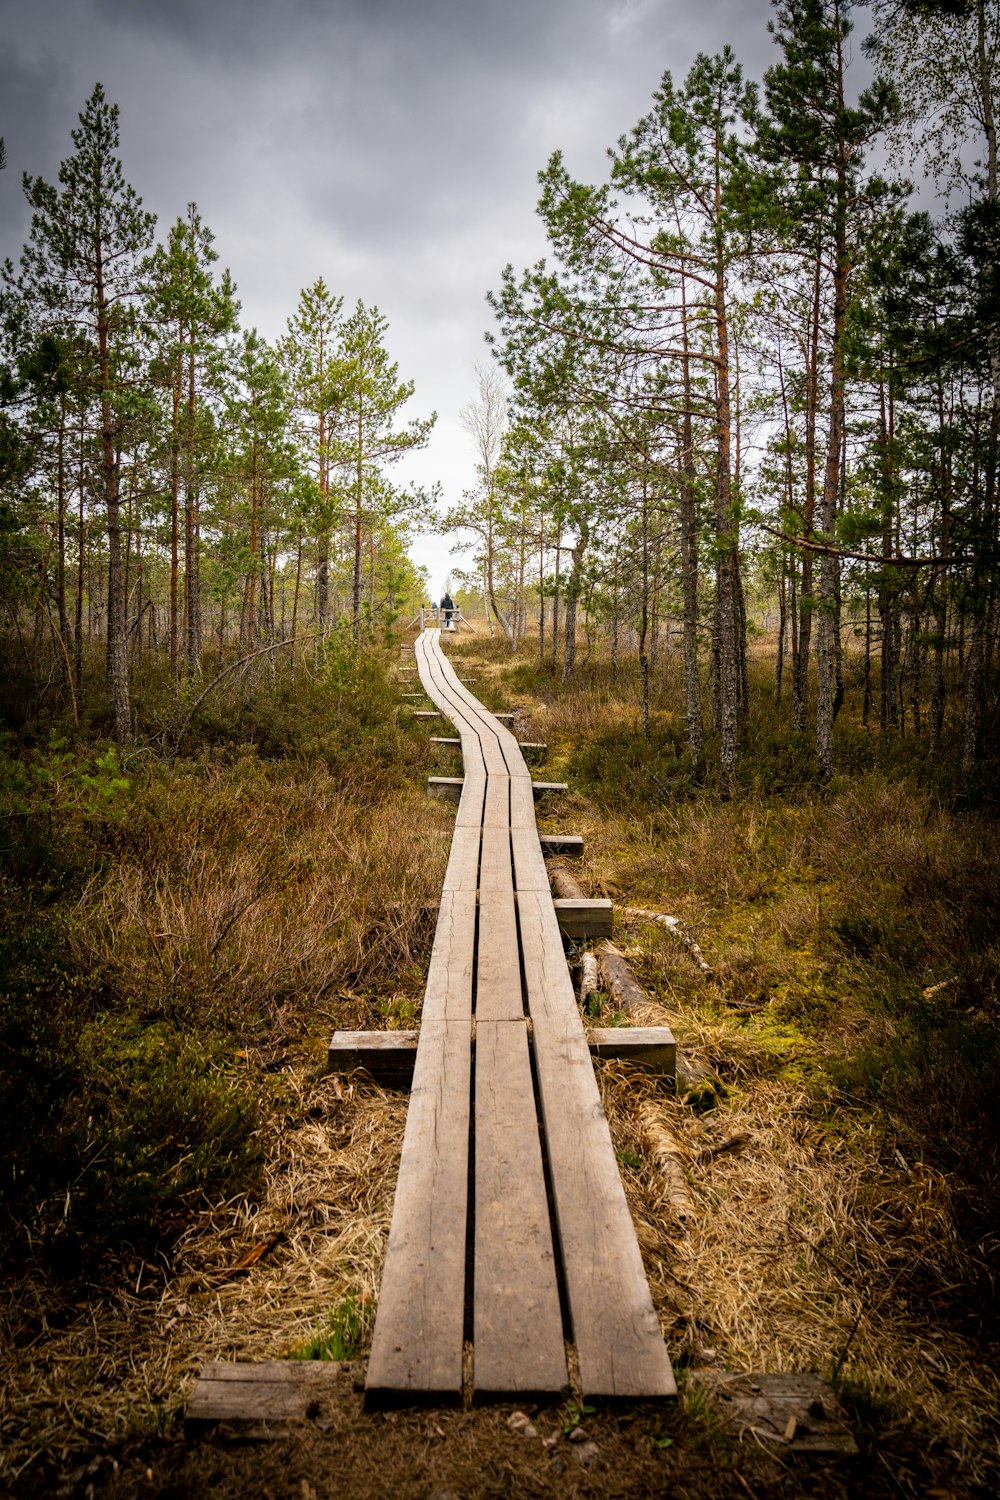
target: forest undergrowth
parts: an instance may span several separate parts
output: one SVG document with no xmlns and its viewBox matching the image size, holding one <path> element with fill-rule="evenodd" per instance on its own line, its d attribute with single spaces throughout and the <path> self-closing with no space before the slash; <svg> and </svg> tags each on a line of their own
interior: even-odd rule
<svg viewBox="0 0 1000 1500">
<path fill-rule="evenodd" d="M 649 738 L 643 735 L 637 671 L 611 672 L 607 660 L 583 667 L 570 685 L 525 659 L 511 665 L 499 645 L 490 651 L 496 696 L 530 711 L 531 738 L 548 741 L 547 775 L 569 782 L 569 798 L 548 810 L 551 827 L 584 834 L 587 853 L 577 877 L 589 894 L 678 917 L 713 969 L 707 982 L 681 945 L 659 926 L 616 917 L 616 936 L 651 996 L 648 1020 L 671 1023 L 685 1052 L 712 1070 L 715 1099 L 666 1100 L 628 1069 L 603 1069 L 605 1092 L 660 1313 L 683 1360 L 750 1370 L 819 1370 L 830 1376 L 873 1443 L 907 1428 L 968 1477 L 995 1474 L 1000 1448 L 996 1271 L 1000 1214 L 1000 1161 L 994 1083 L 1000 1061 L 997 918 L 1000 841 L 990 789 L 996 766 L 983 766 L 973 787 L 956 779 L 957 756 L 929 766 L 920 739 L 873 737 L 859 721 L 859 694 L 849 693 L 839 729 L 839 775 L 827 786 L 817 782 L 810 740 L 791 734 L 774 704 L 772 664 L 762 659 L 752 667 L 753 709 L 734 796 L 691 782 L 677 669 L 656 673 Z M 642 1113 L 651 1100 L 680 1148 L 697 1213 L 664 1234 L 662 1191 L 643 1156 Z"/>
<path fill-rule="evenodd" d="M 183 1399 L 208 1358 L 363 1358 L 369 1340 L 406 1107 L 405 1095 L 323 1073 L 330 1030 L 416 1024 L 450 833 L 451 810 L 424 795 L 428 733 L 403 712 L 388 653 L 333 654 L 225 688 L 194 715 L 176 754 L 162 753 L 178 712 L 164 681 L 139 682 L 137 749 L 120 757 L 98 730 L 23 719 L 9 702 L 3 753 L 2 1100 L 11 1166 L 0 1205 L 4 1277 L 1 1479 L 21 1492 L 197 1492 L 246 1483 L 242 1464 L 178 1444 Z M 418 1495 L 484 1464 L 516 1493 L 652 1493 L 669 1478 L 695 1493 L 789 1493 L 788 1472 L 769 1455 L 731 1449 L 699 1396 L 699 1371 L 815 1369 L 833 1380 L 855 1421 L 867 1493 L 985 1493 L 997 1466 L 995 1286 L 998 1163 L 992 1092 L 997 1066 L 996 826 L 987 799 L 972 800 L 922 763 L 919 743 L 895 745 L 890 764 L 862 764 L 872 742 L 844 713 L 844 773 L 828 788 L 814 782 L 807 744 L 785 734 L 758 681 L 758 721 L 733 798 L 691 783 L 669 661 L 655 676 L 650 740 L 644 739 L 632 676 L 587 663 L 570 686 L 480 638 L 450 647 L 461 676 L 477 662 L 479 696 L 494 707 L 520 707 L 527 738 L 549 742 L 544 775 L 571 783 L 564 801 L 541 805 L 543 822 L 586 836 L 580 882 L 615 899 L 617 936 L 650 994 L 648 1021 L 670 1020 L 686 1054 L 709 1069 L 709 1087 L 685 1099 L 620 1064 L 601 1067 L 602 1089 L 652 1288 L 683 1390 L 677 1415 L 620 1426 L 609 1412 L 586 1419 L 605 1457 L 593 1475 L 555 1469 L 573 1413 L 560 1412 L 546 1458 L 529 1458 L 501 1414 L 402 1418 L 394 1428 L 356 1416 L 351 1441 L 382 1450 L 395 1493 Z M 694 1216 L 673 1216 L 643 1141 L 650 1112 L 682 1152 Z M 664 930 L 620 917 L 627 906 L 671 912 L 698 941 L 714 972 L 709 982 Z M 858 1476 L 829 1474 L 796 1483 L 803 1493 L 849 1495 Z M 315 1456 L 287 1471 L 316 1483 Z M 275 1470 L 271 1493 L 293 1493 Z"/>
</svg>

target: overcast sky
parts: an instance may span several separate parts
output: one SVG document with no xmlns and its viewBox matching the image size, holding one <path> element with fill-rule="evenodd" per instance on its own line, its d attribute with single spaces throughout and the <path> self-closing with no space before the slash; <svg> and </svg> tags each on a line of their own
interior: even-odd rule
<svg viewBox="0 0 1000 1500">
<path fill-rule="evenodd" d="M 241 0 L 0 0 L 0 132 L 6 139 L 8 170 L 0 174 L 0 254 L 16 257 L 27 228 L 21 173 L 55 179 L 59 161 L 73 151 L 69 132 L 97 80 L 120 107 L 124 174 L 159 218 L 160 234 L 195 200 L 238 286 L 244 324 L 273 339 L 281 333 L 302 289 L 321 275 L 350 308 L 359 296 L 388 317 L 390 352 L 417 388 L 408 415 L 439 414 L 429 448 L 409 461 L 405 477 L 442 482 L 447 501 L 455 502 L 472 479 L 474 457 L 458 413 L 475 394 L 474 362 L 490 359 L 482 338 L 491 318 L 484 299 L 508 260 L 520 268 L 545 252 L 535 209 L 538 169 L 560 147 L 574 176 L 595 181 L 605 174 L 605 150 L 643 114 L 665 69 L 682 78 L 697 53 L 732 45 L 748 74 L 757 78 L 778 53 L 767 31 L 767 0 Z M 453 538 L 426 537 L 414 547 L 415 560 L 430 567 L 432 591 L 443 585 Z M 858 59 L 867 16 L 860 11 L 855 42 Z"/>
</svg>

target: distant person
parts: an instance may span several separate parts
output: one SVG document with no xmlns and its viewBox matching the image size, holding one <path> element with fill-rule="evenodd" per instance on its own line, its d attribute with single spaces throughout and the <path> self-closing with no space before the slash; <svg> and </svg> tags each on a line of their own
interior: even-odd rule
<svg viewBox="0 0 1000 1500">
<path fill-rule="evenodd" d="M 444 628 L 449 631 L 453 629 L 452 622 L 452 616 L 455 609 L 454 603 L 449 593 L 446 591 L 440 602 L 440 609 L 444 619 Z"/>
</svg>

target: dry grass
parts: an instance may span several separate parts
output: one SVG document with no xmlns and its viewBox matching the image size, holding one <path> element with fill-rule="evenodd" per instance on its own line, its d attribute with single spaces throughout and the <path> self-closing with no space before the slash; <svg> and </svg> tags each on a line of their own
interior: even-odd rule
<svg viewBox="0 0 1000 1500">
<path fill-rule="evenodd" d="M 424 794 L 403 787 L 371 806 L 359 805 L 323 767 L 279 776 L 254 763 L 189 784 L 176 777 L 152 785 L 142 822 L 110 870 L 90 879 L 78 903 L 70 933 L 77 959 L 85 968 L 99 967 L 121 997 L 140 996 L 148 1013 L 225 1024 L 267 1017 L 284 1001 L 312 1004 L 339 988 L 405 984 L 427 947 L 427 905 L 436 899 L 448 851 L 442 812 Z"/>
<path fill-rule="evenodd" d="M 906 1125 L 869 1100 L 843 1101 L 830 1072 L 901 1029 L 906 1010 L 929 991 L 935 1005 L 997 1015 L 996 869 L 1000 866 L 1000 833 L 989 819 L 955 817 L 928 792 L 872 775 L 825 796 L 801 792 L 794 800 L 658 800 L 618 814 L 585 803 L 556 817 L 559 828 L 585 834 L 587 855 L 577 874 L 589 894 L 609 894 L 619 907 L 641 904 L 678 917 L 704 950 L 715 976 L 708 984 L 680 945 L 656 926 L 628 923 L 617 935 L 654 1002 L 635 1023 L 672 1025 L 687 1055 L 710 1066 L 726 1083 L 726 1096 L 711 1114 L 698 1114 L 626 1064 L 601 1069 L 605 1101 L 660 1313 L 673 1347 L 699 1362 L 749 1371 L 833 1370 L 864 1404 L 882 1408 L 882 1430 L 899 1423 L 922 1432 L 935 1450 L 952 1452 L 965 1477 L 987 1484 L 1000 1463 L 1000 1377 L 977 1340 L 960 1332 L 955 1299 L 984 1279 L 983 1251 L 959 1239 L 956 1204 L 970 1189 L 954 1172 L 932 1165 L 919 1145 L 919 1109 Z M 617 707 L 605 689 L 541 701 L 530 717 L 531 738 L 547 738 L 565 763 L 581 745 L 634 725 L 635 709 Z M 697 1211 L 693 1224 L 674 1217 L 652 1149 L 658 1117 L 663 1139 L 686 1150 L 688 1187 Z M 867 934 L 870 921 L 873 952 L 846 949 L 838 932 Z M 744 1148 L 714 1156 L 712 1147 L 745 1136 Z"/>
<path fill-rule="evenodd" d="M 985 1367 L 977 1344 L 939 1326 L 913 1288 L 948 1273 L 955 1252 L 948 1179 L 921 1164 L 887 1164 L 885 1142 L 872 1123 L 852 1129 L 850 1145 L 816 1119 L 813 1100 L 781 1080 L 758 1080 L 710 1116 L 699 1116 L 625 1064 L 606 1064 L 602 1070 L 602 1092 L 618 1150 L 643 1166 L 622 1168 L 656 1302 L 672 1348 L 698 1363 L 748 1371 L 834 1371 L 885 1397 L 906 1424 L 918 1424 L 953 1451 L 967 1476 L 984 1481 L 1000 1459 L 996 1415 L 1000 1405 L 1000 1374 Z M 694 1220 L 665 1214 L 661 1180 L 642 1148 L 651 1108 L 688 1155 L 687 1182 L 695 1208 Z M 712 1155 L 711 1147 L 745 1136 L 743 1149 Z M 718 1037 L 705 1049 L 707 1057 L 717 1056 Z"/>
<path fill-rule="evenodd" d="M 872 785 L 793 805 L 685 803 L 613 818 L 573 795 L 547 817 L 587 839 L 584 886 L 681 917 L 716 973 L 708 985 L 681 946 L 658 928 L 629 928 L 623 941 L 654 1001 L 639 1022 L 671 1021 L 688 1055 L 715 1068 L 728 1088 L 715 1110 L 702 1115 L 626 1064 L 603 1064 L 600 1084 L 657 1307 L 674 1357 L 717 1369 L 832 1372 L 882 1410 L 881 1434 L 907 1424 L 971 1484 L 987 1484 L 999 1461 L 1000 1379 L 935 1298 L 963 1270 L 950 1175 L 903 1151 L 892 1121 L 867 1106 L 838 1111 L 824 1069 L 863 1041 L 871 1020 L 838 987 L 851 973 L 828 944 L 831 914 L 845 909 L 844 891 L 876 910 L 887 929 L 907 904 L 924 901 L 935 922 L 912 984 L 940 979 L 959 935 L 989 907 L 982 896 L 997 849 L 995 829 L 960 833 L 930 802 Z M 285 1066 L 280 1107 L 270 1106 L 263 1195 L 203 1207 L 167 1262 L 119 1267 L 105 1299 L 74 1305 L 47 1282 L 24 1282 L 9 1300 L 0 1369 L 1 1476 L 11 1481 L 43 1452 L 54 1458 L 167 1428 L 207 1359 L 288 1356 L 308 1343 L 328 1310 L 350 1296 L 366 1312 L 376 1299 L 406 1107 L 405 1097 L 325 1078 L 300 1060 Z M 297 1026 L 315 1027 L 329 1000 L 367 985 L 415 996 L 430 931 L 417 908 L 437 898 L 447 845 L 448 811 L 405 790 L 363 809 L 322 770 L 273 780 L 255 767 L 241 786 L 230 778 L 203 791 L 161 790 L 157 816 L 126 838 L 118 870 L 92 879 L 78 908 L 73 938 L 84 958 L 104 965 L 122 994 L 144 994 L 173 1014 L 274 1018 L 276 1000 L 296 1000 Z M 549 775 L 579 737 L 620 724 L 622 709 L 603 688 L 531 712 L 530 738 L 550 740 Z M 654 1153 L 682 1166 L 693 1217 L 674 1215 Z M 498 1426 L 493 1414 L 462 1414 L 468 1451 Z M 333 1000 L 347 1020 L 369 1022 L 364 1000 Z M 246 1273 L 230 1274 L 256 1245 L 274 1244 Z M 250 1045 L 242 1050 L 251 1076 L 268 1061 Z"/>
<path fill-rule="evenodd" d="M 206 1205 L 174 1249 L 170 1262 L 121 1266 L 104 1300 L 74 1304 L 52 1284 L 33 1280 L 11 1290 L 0 1358 L 0 1479 L 11 1481 L 42 1454 L 53 1462 L 90 1447 L 167 1429 L 185 1400 L 200 1369 L 210 1359 L 285 1357 L 313 1335 L 327 1311 L 350 1294 L 363 1309 L 374 1305 L 387 1235 L 406 1108 L 406 1098 L 362 1083 L 310 1076 L 312 1070 L 300 1067 L 286 1072 L 287 1109 L 270 1123 L 265 1190 L 259 1202 L 238 1201 Z M 227 1274 L 250 1249 L 280 1234 L 280 1242 L 246 1274 Z"/>
</svg>

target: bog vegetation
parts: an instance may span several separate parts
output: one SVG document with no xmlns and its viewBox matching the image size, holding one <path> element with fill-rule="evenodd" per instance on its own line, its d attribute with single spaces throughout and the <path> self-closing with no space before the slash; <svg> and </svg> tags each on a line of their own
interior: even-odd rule
<svg viewBox="0 0 1000 1500">
<path fill-rule="evenodd" d="M 651 994 L 716 1081 L 698 1104 L 760 1146 L 756 1167 L 726 1160 L 700 1185 L 701 1247 L 679 1253 L 645 1169 L 636 1112 L 646 1084 L 605 1070 L 606 1099 L 659 1310 L 681 1363 L 717 1356 L 739 1368 L 826 1368 L 881 1435 L 918 1411 L 935 1441 L 907 1473 L 914 1493 L 948 1450 L 982 1477 L 988 1466 L 998 1213 L 997 685 L 1000 259 L 996 111 L 1000 104 L 1000 7 L 992 0 L 872 4 L 871 82 L 854 89 L 848 0 L 777 0 L 773 65 L 755 85 L 728 49 L 661 83 L 650 108 L 612 148 L 607 182 L 579 183 L 558 154 L 540 174 L 548 260 L 505 273 L 492 296 L 494 361 L 464 415 L 476 452 L 476 481 L 446 520 L 470 549 L 459 600 L 476 623 L 480 697 L 494 708 L 520 706 L 571 788 L 562 826 L 586 834 L 590 889 L 678 915 L 711 958 L 710 983 L 661 935 L 620 932 Z M 149 1263 L 171 1284 L 185 1243 L 218 1271 L 225 1236 L 296 1219 L 277 1185 L 291 1135 L 351 1181 L 320 1227 L 337 1249 L 328 1317 L 314 1307 L 315 1238 L 302 1258 L 297 1334 L 263 1318 L 237 1341 L 214 1293 L 177 1304 L 203 1318 L 205 1350 L 339 1357 L 365 1345 L 384 1234 L 384 1191 L 403 1111 L 325 1092 L 316 1071 L 331 1027 L 415 1023 L 448 839 L 447 814 L 423 796 L 426 734 L 402 713 L 391 662 L 424 584 L 405 554 L 435 497 L 392 482 L 393 460 L 429 438 L 432 420 L 402 416 L 412 391 L 391 361 L 384 318 L 317 283 L 304 290 L 274 345 L 240 325 L 236 290 L 193 203 L 161 240 L 118 163 L 118 112 L 96 87 L 54 184 L 26 180 L 33 225 L 19 265 L 4 267 L 0 425 L 0 599 L 5 666 L 0 714 L 0 1108 L 7 1151 L 0 1201 L 0 1254 L 20 1290 L 9 1302 L 10 1346 L 44 1344 L 46 1308 L 72 1309 L 87 1286 L 141 1285 Z M 886 166 L 910 159 L 959 205 L 934 219 Z M 673 1127 L 696 1161 L 712 1161 L 712 1126 L 678 1100 Z M 956 1405 L 923 1359 L 928 1326 L 971 1397 Z M 135 1399 L 164 1411 L 180 1378 L 173 1354 Z"/>
</svg>

